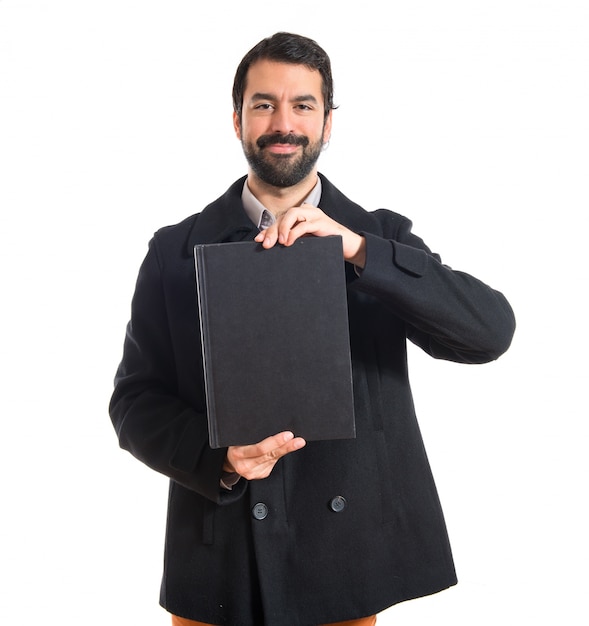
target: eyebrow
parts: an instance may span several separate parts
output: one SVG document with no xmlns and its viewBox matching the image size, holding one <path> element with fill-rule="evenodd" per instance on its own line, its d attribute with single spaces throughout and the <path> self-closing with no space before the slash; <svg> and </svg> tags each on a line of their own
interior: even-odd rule
<svg viewBox="0 0 589 626">
<path fill-rule="evenodd" d="M 274 94 L 268 93 L 258 92 L 253 94 L 250 100 L 252 102 L 256 102 L 262 100 L 267 100 L 274 101 L 278 99 Z M 296 96 L 290 102 L 310 102 L 318 104 L 317 100 L 314 95 L 308 94 Z"/>
</svg>

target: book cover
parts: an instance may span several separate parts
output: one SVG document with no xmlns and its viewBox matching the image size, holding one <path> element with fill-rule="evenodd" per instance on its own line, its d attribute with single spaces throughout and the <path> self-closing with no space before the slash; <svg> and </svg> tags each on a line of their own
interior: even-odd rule
<svg viewBox="0 0 589 626">
<path fill-rule="evenodd" d="M 277 245 L 267 250 L 255 241 L 196 245 L 194 249 L 210 443 L 213 448 L 256 443 L 285 429 L 308 440 L 355 438 L 351 364 L 344 263 L 341 237 L 302 237 L 289 247 Z"/>
</svg>

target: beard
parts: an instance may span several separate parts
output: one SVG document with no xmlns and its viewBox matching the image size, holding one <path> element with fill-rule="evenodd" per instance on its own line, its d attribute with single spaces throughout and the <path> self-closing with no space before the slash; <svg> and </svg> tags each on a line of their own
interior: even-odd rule
<svg viewBox="0 0 589 626">
<path fill-rule="evenodd" d="M 289 134 L 285 135 L 261 135 L 255 143 L 242 140 L 242 145 L 245 157 L 252 170 L 262 181 L 271 186 L 283 188 L 294 186 L 304 179 L 314 168 L 320 155 L 323 145 L 323 136 L 319 141 L 312 143 L 307 136 Z M 269 145 L 277 143 L 299 145 L 303 148 L 301 154 L 278 154 L 266 153 L 265 148 Z"/>
</svg>

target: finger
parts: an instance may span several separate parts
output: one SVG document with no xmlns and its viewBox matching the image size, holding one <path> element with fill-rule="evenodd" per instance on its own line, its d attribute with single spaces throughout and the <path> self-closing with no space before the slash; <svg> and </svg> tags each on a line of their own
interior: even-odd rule
<svg viewBox="0 0 589 626">
<path fill-rule="evenodd" d="M 278 240 L 277 224 L 273 224 L 266 229 L 257 234 L 254 240 L 259 243 L 261 243 L 264 248 L 270 248 L 274 246 Z"/>
<path fill-rule="evenodd" d="M 266 478 L 272 471 L 277 462 L 283 457 L 295 451 L 300 449 L 306 445 L 306 441 L 300 437 L 293 437 L 280 446 L 271 450 L 262 457 L 258 457 L 258 464 L 252 471 L 252 476 L 259 478 Z"/>
<path fill-rule="evenodd" d="M 300 238 L 309 235 L 317 234 L 318 230 L 317 222 L 307 221 L 297 222 L 297 224 L 284 234 L 280 233 L 279 242 L 285 246 L 290 246 L 296 242 Z"/>
<path fill-rule="evenodd" d="M 232 457 L 238 462 L 253 460 L 257 462 L 264 462 L 272 457 L 275 450 L 286 444 L 294 439 L 293 433 L 289 431 L 285 431 L 273 436 L 269 437 L 258 443 L 242 446 L 232 446 L 230 449 Z"/>
<path fill-rule="evenodd" d="M 291 439 L 289 439 L 283 444 L 279 447 L 274 449 L 271 454 L 276 460 L 296 450 L 300 449 L 306 445 L 306 441 L 301 437 L 294 437 Z"/>
<path fill-rule="evenodd" d="M 254 446 L 257 450 L 259 456 L 268 455 L 273 455 L 276 451 L 280 450 L 285 446 L 297 439 L 291 431 L 284 431 L 267 438 Z"/>
<path fill-rule="evenodd" d="M 290 245 L 300 237 L 313 232 L 313 228 L 312 224 L 323 214 L 319 209 L 310 205 L 301 205 L 303 206 L 293 208 L 286 212 L 277 223 L 278 227 L 278 242 L 284 245 Z"/>
<path fill-rule="evenodd" d="M 277 222 L 279 226 L 288 229 L 293 228 L 297 223 L 310 221 L 323 214 L 321 210 L 309 204 L 304 204 L 302 205 L 293 207 L 282 213 L 277 216 Z"/>
<path fill-rule="evenodd" d="M 249 480 L 264 478 L 268 476 L 279 459 L 288 454 L 305 446 L 305 440 L 299 437 L 295 437 L 291 431 L 286 431 L 268 438 L 257 444 L 243 446 L 229 447 L 227 454 L 227 458 L 237 473 Z"/>
</svg>

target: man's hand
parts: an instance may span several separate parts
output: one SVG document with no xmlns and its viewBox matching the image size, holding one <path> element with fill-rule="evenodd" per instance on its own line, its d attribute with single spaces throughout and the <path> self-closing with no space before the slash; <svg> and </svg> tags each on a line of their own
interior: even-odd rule
<svg viewBox="0 0 589 626">
<path fill-rule="evenodd" d="M 338 235 L 342 237 L 344 259 L 362 269 L 365 264 L 365 239 L 329 217 L 320 209 L 308 204 L 304 204 L 297 207 L 293 207 L 277 215 L 276 223 L 258 234 L 254 239 L 265 248 L 271 248 L 277 243 L 287 246 L 291 245 L 300 237 L 307 235 L 323 236 Z"/>
<path fill-rule="evenodd" d="M 294 437 L 293 433 L 286 431 L 270 437 L 257 444 L 242 446 L 232 446 L 228 448 L 224 471 L 234 472 L 248 480 L 262 479 L 269 476 L 278 460 L 284 456 L 305 446 L 305 440 L 299 437 Z"/>
</svg>

